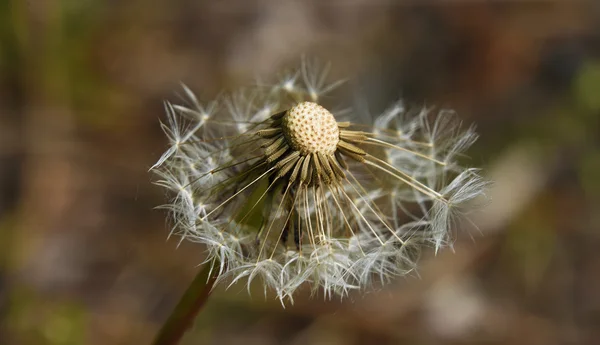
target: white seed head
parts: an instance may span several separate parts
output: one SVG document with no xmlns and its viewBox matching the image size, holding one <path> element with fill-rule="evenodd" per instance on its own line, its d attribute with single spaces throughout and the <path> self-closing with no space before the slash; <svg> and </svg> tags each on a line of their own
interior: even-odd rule
<svg viewBox="0 0 600 345">
<path fill-rule="evenodd" d="M 293 301 L 294 292 L 305 283 L 329 297 L 333 294 L 346 295 L 349 291 L 386 283 L 393 277 L 407 274 L 415 268 L 421 247 L 432 246 L 437 250 L 452 243 L 453 227 L 471 211 L 471 203 L 483 194 L 486 183 L 475 170 L 462 167 L 456 158 L 477 138 L 471 129 L 463 130 L 451 112 L 443 111 L 435 116 L 428 110 L 409 113 L 397 102 L 371 124 L 357 125 L 350 121 L 337 123 L 332 113 L 314 101 L 338 85 L 325 83 L 326 70 L 317 73 L 309 63 L 303 63 L 301 70 L 266 92 L 262 88 L 216 101 L 209 107 L 202 107 L 190 90 L 184 89 L 192 108 L 166 103 L 167 123 L 162 125 L 171 145 L 153 167 L 159 179 L 156 183 L 171 191 L 171 200 L 164 206 L 173 222 L 171 234 L 206 246 L 208 261 L 221 281 L 228 280 L 232 284 L 245 279 L 249 288 L 257 277 L 282 300 Z"/>
<path fill-rule="evenodd" d="M 335 152 L 339 139 L 339 128 L 333 115 L 326 109 L 317 103 L 311 102 L 302 102 L 289 109 L 283 119 L 282 125 L 284 134 L 290 145 L 294 150 L 299 151 L 303 154 L 322 153 L 329 156 Z"/>
</svg>

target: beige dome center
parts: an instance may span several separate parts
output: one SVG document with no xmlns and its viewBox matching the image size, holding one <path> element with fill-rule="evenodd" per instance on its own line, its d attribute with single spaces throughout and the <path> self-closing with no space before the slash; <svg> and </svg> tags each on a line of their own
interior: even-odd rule
<svg viewBox="0 0 600 345">
<path fill-rule="evenodd" d="M 289 109 L 284 117 L 282 122 L 284 135 L 293 149 L 301 152 L 301 154 L 319 153 L 329 155 L 335 152 L 339 139 L 339 129 L 334 117 L 329 111 L 317 103 L 311 102 L 302 102 Z"/>
</svg>

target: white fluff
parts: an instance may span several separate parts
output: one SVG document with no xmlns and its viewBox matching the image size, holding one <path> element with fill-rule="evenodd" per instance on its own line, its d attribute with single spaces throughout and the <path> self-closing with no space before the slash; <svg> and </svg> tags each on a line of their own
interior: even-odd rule
<svg viewBox="0 0 600 345">
<path fill-rule="evenodd" d="M 328 64 L 322 68 L 304 58 L 301 68 L 273 84 L 239 92 L 202 107 L 190 89 L 184 86 L 185 105 L 165 104 L 167 120 L 162 126 L 170 145 L 152 168 L 158 178 L 155 183 L 168 190 L 171 199 L 163 208 L 168 210 L 172 225 L 171 234 L 206 246 L 207 263 L 219 274 L 219 282 L 227 280 L 230 285 L 244 280 L 249 291 L 253 280 L 260 279 L 266 294 L 270 287 L 282 302 L 293 301 L 293 296 L 303 285 L 310 285 L 314 294 L 322 292 L 325 299 L 386 282 L 414 270 L 422 246 L 432 246 L 436 251 L 452 242 L 453 225 L 467 214 L 469 202 L 482 196 L 487 183 L 475 169 L 464 168 L 456 159 L 477 139 L 473 128 L 462 129 L 453 112 L 443 110 L 436 114 L 430 109 L 407 113 L 402 102 L 395 103 L 373 121 L 373 126 L 354 129 L 367 134 L 355 144 L 365 151 L 364 161 L 346 159 L 345 178 L 326 183 L 325 169 L 311 177 L 321 181 L 321 185 L 303 185 L 293 182 L 279 183 L 277 161 L 267 161 L 265 151 L 270 139 L 257 135 L 271 116 L 305 101 L 317 102 L 327 108 L 323 95 L 340 86 L 342 81 L 327 83 Z"/>
</svg>

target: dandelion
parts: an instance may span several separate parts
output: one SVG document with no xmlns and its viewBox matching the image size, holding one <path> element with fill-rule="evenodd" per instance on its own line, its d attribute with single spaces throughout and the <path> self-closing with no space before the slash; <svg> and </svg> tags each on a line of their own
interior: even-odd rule
<svg viewBox="0 0 600 345">
<path fill-rule="evenodd" d="M 293 298 L 296 289 L 306 285 L 328 297 L 347 294 L 350 290 L 366 288 L 412 272 L 422 246 L 430 246 L 437 250 L 451 244 L 453 225 L 466 214 L 469 202 L 482 195 L 486 183 L 475 170 L 461 166 L 456 158 L 477 139 L 472 127 L 463 129 L 452 112 L 426 109 L 416 113 L 407 112 L 401 102 L 396 103 L 370 124 L 341 121 L 327 102 L 331 97 L 323 97 L 338 87 L 342 82 L 326 83 L 328 67 L 320 69 L 316 64 L 304 61 L 299 71 L 286 75 L 279 83 L 241 92 L 202 107 L 188 88 L 184 89 L 189 102 L 185 105 L 166 104 L 168 124 L 162 125 L 171 145 L 152 168 L 160 178 L 159 183 L 174 194 L 167 207 L 173 221 L 172 235 L 207 246 L 208 263 L 219 274 L 219 281 L 229 280 L 229 285 L 244 280 L 250 290 L 252 280 L 261 278 L 265 295 L 270 287 L 282 301 Z M 352 119 L 357 114 L 350 111 L 345 117 Z"/>
</svg>

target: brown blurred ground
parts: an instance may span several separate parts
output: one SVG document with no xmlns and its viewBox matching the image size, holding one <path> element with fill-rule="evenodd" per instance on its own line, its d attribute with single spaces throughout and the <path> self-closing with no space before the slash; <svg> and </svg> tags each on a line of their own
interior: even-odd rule
<svg viewBox="0 0 600 345">
<path fill-rule="evenodd" d="M 600 3 L 593 1 L 471 1 L 467 0 L 429 1 L 338 0 L 330 1 L 183 1 L 13 0 L 0 3 L 0 345 L 147 344 L 193 277 L 202 258 L 202 248 L 167 240 L 163 214 L 152 207 L 164 202 L 163 192 L 152 184 L 147 170 L 166 146 L 157 121 L 163 116 L 161 100 L 175 98 L 182 81 L 208 101 L 223 90 L 245 86 L 257 75 L 271 76 L 308 54 L 333 63 L 335 76 L 358 76 L 360 90 L 374 113 L 400 96 L 413 106 L 437 105 L 455 108 L 466 122 L 475 122 L 482 137 L 471 151 L 473 166 L 482 166 L 495 183 L 490 206 L 475 219 L 482 233 L 460 234 L 455 250 L 424 258 L 418 276 L 407 277 L 374 293 L 352 296 L 341 303 L 299 296 L 295 305 L 284 310 L 271 295 L 265 301 L 258 289 L 250 298 L 242 285 L 216 291 L 185 342 L 190 344 L 600 344 L 600 12 Z"/>
</svg>

